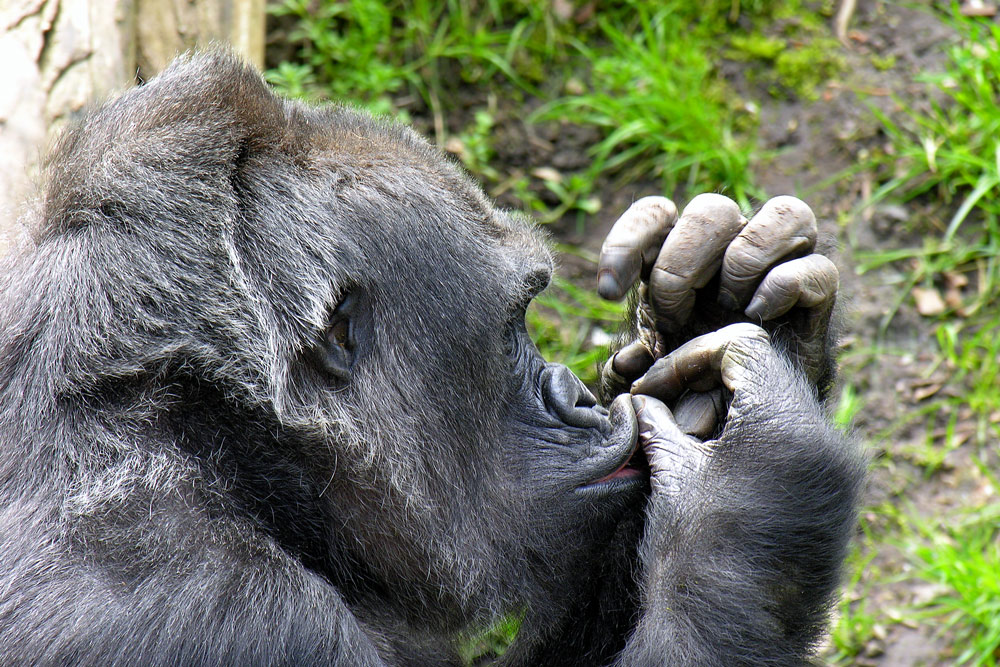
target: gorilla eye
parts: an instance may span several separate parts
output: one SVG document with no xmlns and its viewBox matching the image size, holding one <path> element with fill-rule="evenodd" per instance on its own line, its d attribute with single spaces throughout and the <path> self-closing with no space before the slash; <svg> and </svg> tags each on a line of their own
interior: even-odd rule
<svg viewBox="0 0 1000 667">
<path fill-rule="evenodd" d="M 333 325 L 330 330 L 328 335 L 331 341 L 336 344 L 345 347 L 347 347 L 349 343 L 349 334 L 350 328 L 348 320 L 338 320 Z"/>
<path fill-rule="evenodd" d="M 337 379 L 344 380 L 349 378 L 355 362 L 356 334 L 356 318 L 359 300 L 355 293 L 347 293 L 331 314 L 327 328 L 316 347 L 314 356 L 321 369 Z"/>
</svg>

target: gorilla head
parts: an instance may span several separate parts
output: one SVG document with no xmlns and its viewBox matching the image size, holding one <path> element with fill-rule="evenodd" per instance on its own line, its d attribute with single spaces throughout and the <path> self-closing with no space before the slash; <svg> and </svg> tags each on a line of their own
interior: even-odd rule
<svg viewBox="0 0 1000 667">
<path fill-rule="evenodd" d="M 638 416 L 627 393 L 604 409 L 568 369 L 542 360 L 524 329 L 525 308 L 551 278 L 552 258 L 537 230 L 519 216 L 495 209 L 467 177 L 411 131 L 346 108 L 316 109 L 275 97 L 254 72 L 224 53 L 183 57 L 156 79 L 91 112 L 64 136 L 48 163 L 44 196 L 30 235 L 0 266 L 0 637 L 0 662 L 54 664 L 425 664 L 453 661 L 455 633 L 503 614 L 525 612 L 522 638 L 505 659 L 526 664 L 596 664 L 617 658 L 628 664 L 790 664 L 808 653 L 820 629 L 850 529 L 860 467 L 852 449 L 825 424 L 814 390 L 772 349 L 762 328 L 739 324 L 683 346 L 649 371 L 664 387 L 724 385 L 733 406 L 719 440 L 704 444 L 678 431 L 665 407 L 649 398 Z M 776 283 L 791 307 L 814 262 L 790 266 Z M 809 299 L 829 310 L 837 280 L 826 262 L 827 290 Z M 653 469 L 637 447 L 641 429 Z"/>
<path fill-rule="evenodd" d="M 565 367 L 545 363 L 524 331 L 524 308 L 549 282 L 553 262 L 539 232 L 519 216 L 495 209 L 467 177 L 411 131 L 346 108 L 312 109 L 274 97 L 257 75 L 226 55 L 182 58 L 161 76 L 104 106 L 65 136 L 50 163 L 43 218 L 31 246 L 4 273 L 4 435 L 22 437 L 21 450 L 45 447 L 62 474 L 31 468 L 44 493 L 81 558 L 97 550 L 103 577 L 117 578 L 112 562 L 143 578 L 176 562 L 180 542 L 200 540 L 191 510 L 289 555 L 334 583 L 350 604 L 376 597 L 413 617 L 451 626 L 526 603 L 527 597 L 553 601 L 608 524 L 640 498 L 648 477 L 626 471 L 595 485 L 625 464 L 636 445 L 635 416 L 624 398 L 607 412 Z M 24 464 L 7 460 L 6 474 L 25 475 Z"/>
</svg>

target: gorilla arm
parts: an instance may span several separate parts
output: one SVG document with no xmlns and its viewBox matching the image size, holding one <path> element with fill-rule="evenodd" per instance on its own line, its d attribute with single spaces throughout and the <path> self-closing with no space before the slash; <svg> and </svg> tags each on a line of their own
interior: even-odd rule
<svg viewBox="0 0 1000 667">
<path fill-rule="evenodd" d="M 644 570 L 640 621 L 618 661 L 622 665 L 789 665 L 805 663 L 821 635 L 854 522 L 854 510 L 863 474 L 863 462 L 856 447 L 830 427 L 811 387 L 771 345 L 766 331 L 750 324 L 735 324 L 687 343 L 658 362 L 633 388 L 641 439 L 652 469 L 652 493 L 640 555 Z M 683 432 L 664 403 L 675 400 L 686 387 L 706 388 L 717 384 L 732 394 L 725 425 L 719 438 L 704 442 Z"/>
</svg>

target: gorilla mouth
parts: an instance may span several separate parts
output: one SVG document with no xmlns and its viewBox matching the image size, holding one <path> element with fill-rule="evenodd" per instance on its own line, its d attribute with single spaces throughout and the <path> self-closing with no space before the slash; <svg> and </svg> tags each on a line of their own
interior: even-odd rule
<svg viewBox="0 0 1000 667">
<path fill-rule="evenodd" d="M 637 440 L 629 457 L 613 472 L 589 484 L 592 486 L 615 480 L 637 478 L 647 479 L 651 472 L 648 460 L 643 449 Z"/>
<path fill-rule="evenodd" d="M 638 435 L 638 425 L 630 396 L 622 395 L 614 400 L 609 407 L 609 420 L 612 426 L 612 433 L 604 449 L 617 464 L 610 472 L 584 485 L 585 490 L 599 487 L 625 485 L 630 487 L 637 481 L 645 482 L 650 477 L 650 467 Z"/>
</svg>

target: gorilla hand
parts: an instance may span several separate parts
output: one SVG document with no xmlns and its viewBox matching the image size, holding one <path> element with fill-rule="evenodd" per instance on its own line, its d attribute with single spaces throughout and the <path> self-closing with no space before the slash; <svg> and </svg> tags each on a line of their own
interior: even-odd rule
<svg viewBox="0 0 1000 667">
<path fill-rule="evenodd" d="M 762 346 L 770 351 L 769 335 L 762 328 L 746 323 L 729 325 L 718 331 L 695 338 L 668 355 L 656 361 L 646 374 L 632 385 L 633 403 L 639 420 L 640 432 L 684 434 L 703 439 L 713 434 L 728 409 L 722 391 L 734 392 L 736 384 L 736 375 L 742 361 L 762 352 Z M 647 454 L 654 472 L 653 483 L 657 484 L 656 461 L 659 451 L 668 445 L 657 444 Z M 639 403 L 646 402 L 645 395 L 655 400 L 647 411 L 648 423 L 641 418 Z M 673 414 L 662 401 L 675 405 Z M 663 438 L 654 438 L 655 442 L 660 443 Z"/>
<path fill-rule="evenodd" d="M 690 341 L 660 360 L 632 387 L 641 443 L 651 466 L 652 490 L 640 552 L 643 567 L 641 615 L 636 629 L 618 660 L 618 665 L 726 665 L 805 664 L 818 637 L 838 578 L 837 569 L 850 536 L 863 465 L 855 447 L 830 427 L 809 383 L 771 346 L 767 332 L 753 324 L 739 323 Z M 718 438 L 704 441 L 684 433 L 665 404 L 686 392 L 722 389 L 733 396 Z"/>
<path fill-rule="evenodd" d="M 607 398 L 626 390 L 629 384 L 644 373 L 654 361 L 693 338 L 732 323 L 744 321 L 756 322 L 773 334 L 783 338 L 795 362 L 811 381 L 823 387 L 832 372 L 827 340 L 831 313 L 837 292 L 839 273 L 829 258 L 813 253 L 817 235 L 816 218 L 806 204 L 788 195 L 770 199 L 748 223 L 734 201 L 717 194 L 703 194 L 693 198 L 678 220 L 675 204 L 662 197 L 648 197 L 635 202 L 615 224 L 602 247 L 598 272 L 598 292 L 606 299 L 621 299 L 639 279 L 635 338 L 606 363 L 601 388 Z"/>
</svg>

